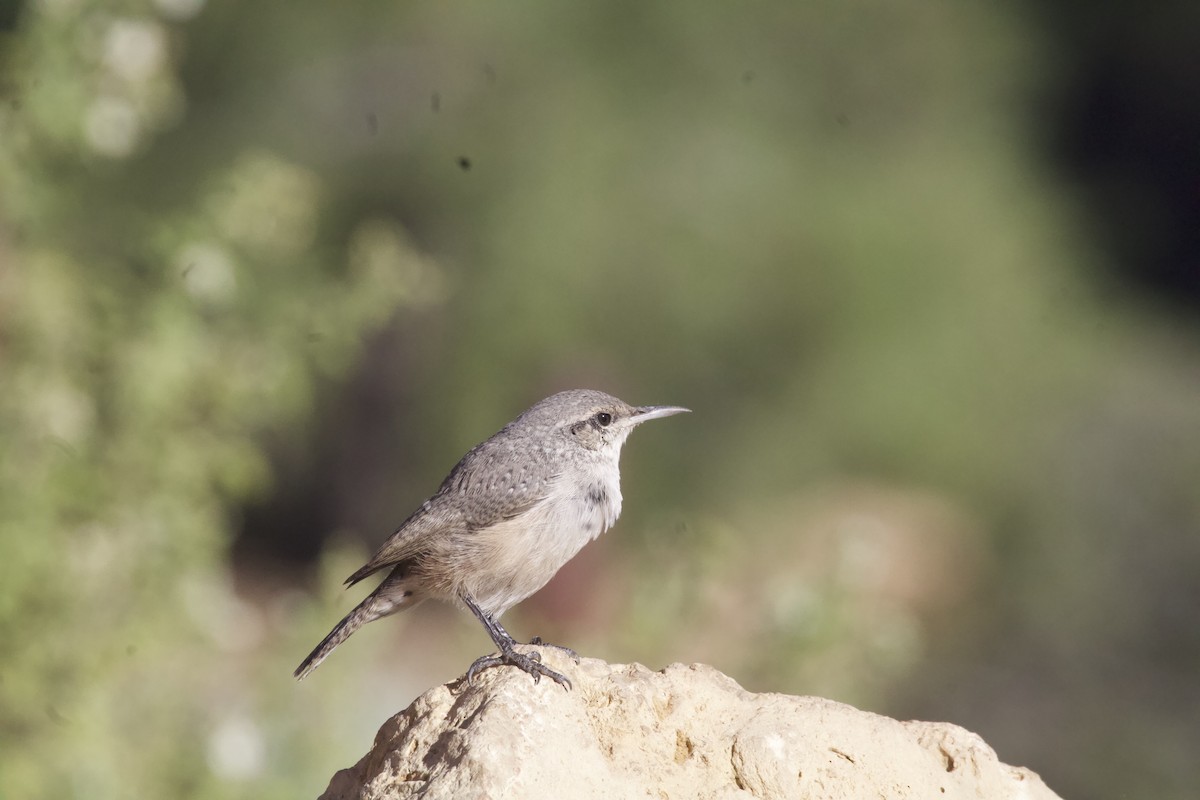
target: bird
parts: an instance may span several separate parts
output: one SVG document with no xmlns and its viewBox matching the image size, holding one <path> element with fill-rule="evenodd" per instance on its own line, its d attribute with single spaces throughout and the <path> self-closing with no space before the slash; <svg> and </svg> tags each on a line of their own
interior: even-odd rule
<svg viewBox="0 0 1200 800">
<path fill-rule="evenodd" d="M 536 684 L 544 675 L 569 691 L 571 684 L 567 677 L 543 664 L 539 652 L 523 653 L 499 620 L 506 611 L 543 587 L 582 547 L 610 528 L 618 519 L 622 506 L 618 457 L 628 436 L 640 423 L 690 411 L 680 406 L 634 406 L 598 390 L 574 389 L 543 398 L 461 458 L 434 494 L 405 520 L 364 565 L 345 580 L 348 588 L 379 572 L 387 572 L 381 583 L 337 624 L 296 669 L 293 676 L 302 681 L 339 645 L 365 624 L 433 599 L 468 609 L 481 623 L 500 652 L 475 659 L 465 675 L 469 684 L 484 669 L 508 664 L 530 674 Z M 529 645 L 557 647 L 579 662 L 575 651 L 534 638 Z"/>
</svg>

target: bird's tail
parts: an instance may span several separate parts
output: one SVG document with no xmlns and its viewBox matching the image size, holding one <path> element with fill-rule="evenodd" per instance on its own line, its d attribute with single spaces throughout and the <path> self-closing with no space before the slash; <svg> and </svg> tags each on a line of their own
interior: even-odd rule
<svg viewBox="0 0 1200 800">
<path fill-rule="evenodd" d="M 365 624 L 414 604 L 411 592 L 405 592 L 394 598 L 383 595 L 378 590 L 366 598 L 340 621 L 295 670 L 294 675 L 297 680 L 302 680 L 311 672 L 338 646 Z"/>
</svg>

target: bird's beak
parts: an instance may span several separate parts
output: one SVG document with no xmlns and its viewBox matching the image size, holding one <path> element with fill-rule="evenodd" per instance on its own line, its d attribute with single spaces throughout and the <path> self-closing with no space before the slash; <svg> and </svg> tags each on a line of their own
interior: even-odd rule
<svg viewBox="0 0 1200 800">
<path fill-rule="evenodd" d="M 630 418 L 633 424 L 639 424 L 645 421 L 669 416 L 682 413 L 690 413 L 690 409 L 681 407 L 667 406 L 645 406 L 635 408 L 633 413 Z"/>
</svg>

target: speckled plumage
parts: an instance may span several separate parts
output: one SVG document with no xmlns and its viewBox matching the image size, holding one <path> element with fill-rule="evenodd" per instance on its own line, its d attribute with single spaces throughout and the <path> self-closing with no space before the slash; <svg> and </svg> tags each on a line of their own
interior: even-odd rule
<svg viewBox="0 0 1200 800">
<path fill-rule="evenodd" d="M 301 680 L 337 646 L 362 625 L 431 598 L 466 606 L 478 617 L 501 650 L 501 656 L 481 659 L 471 669 L 502 663 L 514 664 L 538 677 L 544 674 L 567 686 L 566 679 L 513 649 L 514 642 L 497 620 L 509 608 L 537 591 L 583 546 L 613 525 L 620 514 L 619 453 L 628 434 L 639 422 L 686 411 L 677 407 L 634 407 L 596 390 L 572 390 L 553 395 L 532 406 L 500 431 L 468 452 L 445 478 L 437 492 L 412 513 L 364 566 L 346 580 L 350 586 L 377 572 L 391 569 L 377 589 L 347 615 L 295 671 Z"/>
</svg>

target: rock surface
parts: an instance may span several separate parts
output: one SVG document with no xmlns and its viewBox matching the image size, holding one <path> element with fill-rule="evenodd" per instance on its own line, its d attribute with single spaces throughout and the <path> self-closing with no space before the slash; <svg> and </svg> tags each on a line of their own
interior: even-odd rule
<svg viewBox="0 0 1200 800">
<path fill-rule="evenodd" d="M 462 681 L 431 689 L 381 727 L 371 751 L 353 767 L 337 772 L 322 798 L 326 800 L 425 798 L 839 798 L 948 798 L 1052 800 L 1057 797 L 1032 771 L 1001 764 L 990 747 L 975 734 L 948 723 L 901 722 L 821 698 L 750 693 L 711 666 L 674 664 L 657 673 L 639 665 L 613 665 L 587 658 L 577 666 L 553 650 L 541 650 L 549 665 L 572 678 L 575 690 L 568 692 L 548 679 L 535 685 L 529 676 L 510 667 L 485 670 L 470 687 Z"/>
</svg>

